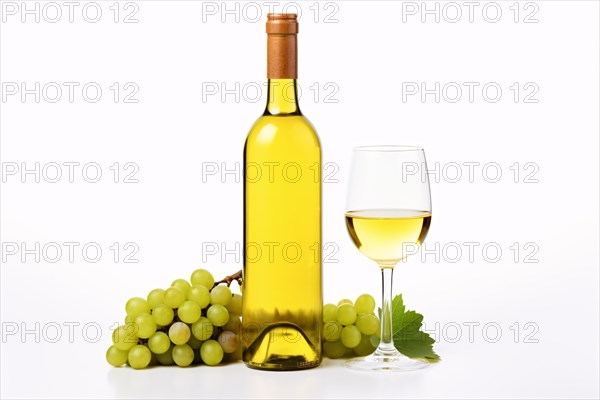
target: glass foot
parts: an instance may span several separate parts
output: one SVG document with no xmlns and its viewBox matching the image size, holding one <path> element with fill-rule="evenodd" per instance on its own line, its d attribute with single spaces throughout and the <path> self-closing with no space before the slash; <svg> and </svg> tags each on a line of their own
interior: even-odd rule
<svg viewBox="0 0 600 400">
<path fill-rule="evenodd" d="M 429 363 L 425 361 L 411 359 L 399 353 L 395 354 L 380 354 L 377 351 L 370 356 L 353 358 L 345 362 L 345 366 L 351 369 L 366 371 L 381 371 L 400 372 L 413 371 L 427 367 Z"/>
</svg>

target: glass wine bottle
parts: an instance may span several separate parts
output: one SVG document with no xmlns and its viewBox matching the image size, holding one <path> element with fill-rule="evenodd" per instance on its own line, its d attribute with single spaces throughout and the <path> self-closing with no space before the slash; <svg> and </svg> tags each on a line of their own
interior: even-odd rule
<svg viewBox="0 0 600 400">
<path fill-rule="evenodd" d="M 315 367 L 321 363 L 322 297 L 321 270 L 321 153 L 319 140 L 313 127 L 302 114 L 298 105 L 297 74 L 297 43 L 298 23 L 295 14 L 269 14 L 267 24 L 268 98 L 265 112 L 255 123 L 247 137 L 244 153 L 244 227 L 243 312 L 242 338 L 244 362 L 251 368 L 275 370 L 293 370 Z"/>
</svg>

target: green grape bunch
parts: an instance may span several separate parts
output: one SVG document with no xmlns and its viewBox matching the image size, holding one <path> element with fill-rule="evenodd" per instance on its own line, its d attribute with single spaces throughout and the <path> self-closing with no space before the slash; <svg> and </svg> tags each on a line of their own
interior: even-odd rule
<svg viewBox="0 0 600 400">
<path fill-rule="evenodd" d="M 128 365 L 135 369 L 143 369 L 151 365 L 175 365 L 186 367 L 195 364 L 217 365 L 225 361 L 233 361 L 241 359 L 240 335 L 242 306 L 242 295 L 233 294 L 228 286 L 216 284 L 212 274 L 204 269 L 197 269 L 192 273 L 190 281 L 183 279 L 177 279 L 166 289 L 157 288 L 149 292 L 146 298 L 136 297 L 129 299 L 125 306 L 126 315 L 125 324 L 118 327 L 112 333 L 112 344 L 106 352 L 106 359 L 111 366 L 118 367 Z"/>
<path fill-rule="evenodd" d="M 329 303 L 323 306 L 323 350 L 326 357 L 333 358 L 343 358 L 355 356 L 365 356 L 371 354 L 376 348 L 380 339 L 380 321 L 375 312 L 375 301 L 373 297 L 367 294 L 362 294 L 353 302 L 348 299 L 340 300 L 337 305 Z"/>
<path fill-rule="evenodd" d="M 151 365 L 176 365 L 183 367 L 199 364 L 214 366 L 225 362 L 242 360 L 241 336 L 242 298 L 241 294 L 233 294 L 229 286 L 234 279 L 241 284 L 241 270 L 216 283 L 211 272 L 199 268 L 192 273 L 190 280 L 177 279 L 166 289 L 158 288 L 149 292 L 146 298 L 134 297 L 128 300 L 125 306 L 126 316 L 123 325 L 118 326 L 112 333 L 112 344 L 106 352 L 106 359 L 111 366 L 118 367 L 127 365 L 135 369 L 143 369 Z M 368 355 L 374 352 L 380 341 L 380 320 L 375 310 L 376 301 L 370 294 L 362 294 L 354 302 L 344 298 L 336 304 L 324 304 L 323 309 L 322 343 L 324 356 L 334 359 Z M 394 339 L 394 344 L 399 351 L 410 357 L 424 359 L 430 362 L 436 362 L 440 359 L 431 346 L 436 342 L 425 333 L 420 331 L 422 315 L 405 309 L 400 295 L 393 300 L 394 322 L 409 318 L 418 319 L 419 323 L 410 325 L 414 331 Z"/>
</svg>

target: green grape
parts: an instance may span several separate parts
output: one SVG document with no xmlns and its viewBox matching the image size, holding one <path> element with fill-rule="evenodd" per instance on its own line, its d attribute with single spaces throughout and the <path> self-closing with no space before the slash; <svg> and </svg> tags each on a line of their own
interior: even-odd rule
<svg viewBox="0 0 600 400">
<path fill-rule="evenodd" d="M 192 334 L 190 337 L 190 338 L 187 343 L 192 349 L 197 350 L 201 347 L 202 342 L 199 340 Z"/>
<path fill-rule="evenodd" d="M 339 341 L 334 342 L 324 342 L 323 347 L 324 352 L 327 357 L 335 359 L 343 357 L 346 353 L 348 349 Z"/>
<path fill-rule="evenodd" d="M 178 315 L 180 320 L 186 323 L 190 324 L 196 322 L 200 318 L 201 314 L 201 308 L 196 302 L 188 300 L 184 302 L 178 310 Z"/>
<path fill-rule="evenodd" d="M 344 326 L 351 325 L 356 321 L 357 314 L 352 304 L 343 303 L 338 309 L 337 317 L 337 321 Z"/>
<path fill-rule="evenodd" d="M 242 359 L 243 351 L 242 346 L 238 346 L 236 350 L 234 352 L 230 353 L 225 353 L 222 361 L 225 362 L 230 362 L 237 361 Z"/>
<path fill-rule="evenodd" d="M 126 363 L 128 358 L 128 351 L 120 350 L 115 345 L 111 345 L 108 349 L 106 353 L 106 359 L 109 364 L 115 367 L 119 367 Z"/>
<path fill-rule="evenodd" d="M 344 304 L 348 304 L 353 305 L 353 302 L 351 300 L 347 299 L 343 299 L 339 301 L 337 305 L 338 307 Z"/>
<path fill-rule="evenodd" d="M 150 366 L 154 365 L 158 365 L 159 363 L 156 354 L 151 352 L 151 359 L 149 364 Z"/>
<path fill-rule="evenodd" d="M 184 303 L 186 296 L 184 292 L 180 288 L 172 286 L 165 291 L 164 298 L 164 303 L 168 306 L 174 309 L 178 308 Z"/>
<path fill-rule="evenodd" d="M 173 365 L 174 361 L 172 355 L 172 351 L 175 345 L 171 344 L 169 348 L 170 349 L 165 352 L 160 354 L 156 354 L 156 357 L 158 361 L 161 365 Z"/>
<path fill-rule="evenodd" d="M 135 319 L 136 316 L 126 315 L 125 320 L 124 318 L 125 325 L 126 325 L 134 323 Z"/>
<path fill-rule="evenodd" d="M 228 322 L 221 328 L 226 331 L 231 331 L 237 334 L 241 334 L 241 322 L 240 317 L 233 315 L 232 317 L 231 313 Z"/>
<path fill-rule="evenodd" d="M 192 286 L 187 295 L 187 300 L 194 301 L 202 308 L 207 307 L 210 303 L 211 296 L 210 295 L 210 291 L 205 287 L 201 285 Z"/>
<path fill-rule="evenodd" d="M 183 367 L 187 367 L 193 362 L 194 358 L 194 352 L 192 348 L 186 344 L 181 345 L 177 345 L 173 348 L 172 353 L 172 357 L 174 361 L 178 366 Z"/>
<path fill-rule="evenodd" d="M 177 279 L 170 285 L 173 287 L 177 287 L 183 291 L 186 296 L 191 288 L 191 286 L 189 282 L 184 279 Z"/>
<path fill-rule="evenodd" d="M 215 282 L 214 278 L 210 272 L 204 269 L 197 269 L 192 273 L 191 277 L 191 281 L 192 285 L 201 285 L 205 286 L 209 290 L 213 288 Z"/>
<path fill-rule="evenodd" d="M 194 337 L 199 340 L 202 341 L 209 339 L 212 335 L 214 330 L 213 324 L 205 317 L 201 317 L 198 321 L 192 324 L 192 332 Z"/>
<path fill-rule="evenodd" d="M 164 326 L 168 325 L 172 322 L 174 317 L 174 313 L 173 309 L 165 304 L 161 304 L 155 307 L 152 312 L 152 316 L 157 325 Z"/>
<path fill-rule="evenodd" d="M 329 321 L 324 323 L 323 328 L 323 336 L 326 341 L 332 342 L 340 340 L 341 335 L 343 327 L 339 322 L 335 321 Z"/>
<path fill-rule="evenodd" d="M 378 347 L 380 342 L 380 339 L 378 335 L 371 335 L 370 337 L 370 341 L 373 347 Z"/>
<path fill-rule="evenodd" d="M 127 351 L 134 347 L 138 342 L 137 329 L 137 325 L 131 323 L 131 324 L 120 326 L 113 331 L 112 338 L 113 343 L 116 348 L 123 351 Z"/>
<path fill-rule="evenodd" d="M 144 339 L 148 338 L 153 335 L 156 331 L 157 325 L 152 316 L 148 314 L 140 314 L 135 319 L 135 323 L 138 327 L 138 337 Z"/>
<path fill-rule="evenodd" d="M 213 366 L 218 364 L 222 361 L 224 353 L 222 348 L 217 341 L 213 340 L 206 340 L 202 345 L 200 350 L 200 354 L 203 362 L 208 365 Z"/>
<path fill-rule="evenodd" d="M 336 321 L 337 319 L 338 308 L 335 304 L 328 303 L 323 306 L 323 321 L 325 322 L 332 321 Z"/>
<path fill-rule="evenodd" d="M 201 364 L 202 362 L 201 356 L 200 353 L 200 346 L 196 349 L 194 349 L 194 359 L 192 364 Z"/>
<path fill-rule="evenodd" d="M 207 311 L 207 317 L 212 324 L 219 327 L 225 325 L 229 318 L 229 314 L 227 310 L 223 305 L 216 304 L 209 307 Z"/>
<path fill-rule="evenodd" d="M 243 348 L 242 346 L 238 346 L 238 348 L 232 353 L 227 354 L 229 359 L 229 360 L 233 361 L 240 360 L 243 358 Z"/>
<path fill-rule="evenodd" d="M 182 322 L 175 322 L 169 329 L 168 336 L 175 345 L 181 345 L 186 344 L 190 337 L 191 333 L 190 329 L 188 325 Z"/>
<path fill-rule="evenodd" d="M 169 336 L 163 332 L 155 332 L 148 340 L 148 346 L 151 351 L 156 354 L 161 354 L 169 350 L 171 344 Z"/>
<path fill-rule="evenodd" d="M 381 330 L 379 329 L 372 335 L 375 336 L 378 341 L 381 337 Z"/>
<path fill-rule="evenodd" d="M 373 313 L 376 304 L 374 298 L 368 294 L 362 294 L 355 300 L 354 307 L 357 313 L 362 313 L 369 314 Z"/>
<path fill-rule="evenodd" d="M 231 301 L 232 294 L 230 289 L 226 286 L 217 286 L 213 288 L 210 292 L 211 298 L 211 304 L 215 305 L 217 304 L 225 306 Z"/>
<path fill-rule="evenodd" d="M 341 341 L 345 346 L 349 348 L 353 348 L 357 346 L 360 342 L 362 337 L 360 331 L 357 327 L 353 325 L 348 325 L 350 326 L 346 326 L 342 329 L 341 336 Z"/>
<path fill-rule="evenodd" d="M 151 352 L 146 346 L 142 345 L 136 345 L 129 351 L 128 356 L 128 362 L 131 367 L 135 369 L 142 369 L 146 368 L 149 364 L 151 360 Z"/>
<path fill-rule="evenodd" d="M 126 304 L 126 311 L 127 315 L 134 316 L 144 313 L 150 313 L 150 307 L 148 303 L 145 299 L 139 297 L 135 297 L 128 300 Z"/>
<path fill-rule="evenodd" d="M 360 343 L 355 347 L 353 349 L 356 355 L 360 356 L 364 356 L 372 354 L 375 351 L 376 347 L 371 342 L 371 336 L 369 335 L 362 335 Z"/>
<path fill-rule="evenodd" d="M 375 315 L 371 314 L 364 314 L 360 313 L 362 314 L 358 314 L 355 324 L 362 334 L 369 335 L 375 334 L 379 330 L 380 324 L 379 319 Z"/>
<path fill-rule="evenodd" d="M 233 353 L 238 347 L 239 343 L 236 334 L 230 331 L 224 331 L 219 334 L 217 341 L 222 348 L 224 353 Z"/>
<path fill-rule="evenodd" d="M 230 316 L 232 315 L 241 316 L 242 312 L 242 296 L 238 294 L 233 294 L 231 298 L 229 303 L 226 306 L 229 312 Z"/>
<path fill-rule="evenodd" d="M 147 298 L 147 302 L 151 310 L 152 309 L 153 309 L 160 304 L 164 303 L 164 296 L 165 290 L 158 288 L 153 290 L 148 294 Z"/>
</svg>

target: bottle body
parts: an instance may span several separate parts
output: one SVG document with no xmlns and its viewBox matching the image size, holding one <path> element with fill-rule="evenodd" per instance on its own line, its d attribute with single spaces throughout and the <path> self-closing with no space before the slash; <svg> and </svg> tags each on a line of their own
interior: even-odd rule
<svg viewBox="0 0 600 400">
<path fill-rule="evenodd" d="M 244 154 L 244 259 L 242 344 L 244 348 L 244 360 L 249 367 L 263 369 L 288 370 L 308 368 L 319 365 L 321 361 L 322 297 L 321 270 L 321 153 L 319 140 L 312 126 L 297 110 L 287 113 L 272 115 L 267 108 L 267 113 L 258 119 L 247 137 Z M 282 86 L 287 82 L 278 81 Z"/>
</svg>

